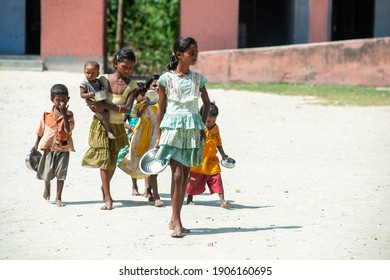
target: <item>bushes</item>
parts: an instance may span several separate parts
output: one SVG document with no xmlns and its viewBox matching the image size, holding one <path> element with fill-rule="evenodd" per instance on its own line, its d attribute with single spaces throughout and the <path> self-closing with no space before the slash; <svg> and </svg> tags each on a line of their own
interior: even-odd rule
<svg viewBox="0 0 390 280">
<path fill-rule="evenodd" d="M 131 48 L 135 53 L 137 57 L 137 63 L 134 70 L 133 75 L 145 77 L 154 74 L 161 74 L 165 71 L 165 67 L 168 63 L 174 41 L 179 37 L 179 0 L 125 0 L 123 19 L 123 44 L 122 48 Z M 108 0 L 108 31 L 108 47 L 109 55 L 112 56 L 115 52 L 116 20 L 117 20 L 118 0 Z"/>
</svg>

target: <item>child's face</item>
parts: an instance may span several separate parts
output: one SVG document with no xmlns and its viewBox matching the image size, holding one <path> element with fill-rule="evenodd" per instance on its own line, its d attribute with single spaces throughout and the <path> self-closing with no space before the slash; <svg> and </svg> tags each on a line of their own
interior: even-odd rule
<svg viewBox="0 0 390 280">
<path fill-rule="evenodd" d="M 136 98 L 137 102 L 139 103 L 145 100 L 145 94 L 147 93 L 144 92 L 142 92 L 138 94 Z"/>
<path fill-rule="evenodd" d="M 122 61 L 118 61 L 115 63 L 117 70 L 118 73 L 123 77 L 128 77 L 132 72 L 134 68 L 135 64 L 135 62 L 127 59 L 123 59 Z"/>
<path fill-rule="evenodd" d="M 211 116 L 209 115 L 206 120 L 205 124 L 208 130 L 209 129 L 210 129 L 214 127 L 215 126 L 217 117 L 215 116 Z"/>
<path fill-rule="evenodd" d="M 154 90 L 158 92 L 159 90 L 158 86 L 157 85 L 157 80 L 153 80 L 153 81 L 150 85 L 148 90 Z"/>
<path fill-rule="evenodd" d="M 196 61 L 197 63 L 198 53 L 198 48 L 197 44 L 193 44 L 191 45 L 182 53 L 178 53 L 180 54 L 179 59 L 182 63 L 189 65 L 195 65 Z"/>
<path fill-rule="evenodd" d="M 99 70 L 95 67 L 91 65 L 86 65 L 84 68 L 84 74 L 86 79 L 90 82 L 94 82 L 98 76 L 99 74 Z"/>
<path fill-rule="evenodd" d="M 51 99 L 56 109 L 59 109 L 60 108 L 60 104 L 62 106 L 65 106 L 69 100 L 69 97 L 65 95 L 55 95 L 53 99 Z"/>
</svg>

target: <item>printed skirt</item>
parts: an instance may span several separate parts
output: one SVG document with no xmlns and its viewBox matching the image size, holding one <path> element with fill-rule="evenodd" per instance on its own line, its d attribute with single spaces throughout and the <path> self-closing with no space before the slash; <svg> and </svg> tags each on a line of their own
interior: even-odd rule
<svg viewBox="0 0 390 280">
<path fill-rule="evenodd" d="M 112 131 L 116 138 L 113 140 L 108 138 L 106 130 L 104 129 L 102 121 L 101 121 L 94 116 L 90 127 L 89 136 L 88 142 L 90 147 L 87 151 L 83 157 L 82 162 L 82 166 L 89 167 L 111 170 L 115 170 L 119 151 L 124 147 L 129 144 L 126 132 L 123 124 L 110 124 L 111 131 Z"/>
</svg>

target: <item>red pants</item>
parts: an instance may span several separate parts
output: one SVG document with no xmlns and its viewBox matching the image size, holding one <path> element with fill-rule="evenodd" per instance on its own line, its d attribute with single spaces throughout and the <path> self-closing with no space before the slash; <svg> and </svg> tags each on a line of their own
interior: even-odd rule
<svg viewBox="0 0 390 280">
<path fill-rule="evenodd" d="M 224 193 L 223 185 L 220 173 L 219 174 L 211 175 L 207 175 L 190 172 L 190 174 L 186 189 L 186 193 L 190 195 L 198 195 L 202 193 L 206 190 L 205 187 L 207 183 L 207 185 L 209 189 L 211 194 L 216 193 Z"/>
</svg>

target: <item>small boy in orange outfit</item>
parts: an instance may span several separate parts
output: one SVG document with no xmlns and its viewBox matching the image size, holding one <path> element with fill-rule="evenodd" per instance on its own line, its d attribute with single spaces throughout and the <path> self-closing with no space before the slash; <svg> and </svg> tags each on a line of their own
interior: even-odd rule
<svg viewBox="0 0 390 280">
<path fill-rule="evenodd" d="M 45 200 L 50 200 L 50 180 L 57 178 L 56 204 L 59 208 L 65 206 L 61 198 L 64 185 L 64 180 L 66 179 L 69 162 L 69 152 L 74 150 L 72 136 L 72 132 L 74 125 L 73 113 L 68 110 L 68 104 L 69 98 L 68 89 L 63 84 L 55 84 L 51 89 L 51 99 L 53 106 L 44 112 L 40 121 L 37 131 L 37 137 L 34 146 L 31 148 L 31 152 L 39 150 L 38 148 L 44 152 L 40 160 L 37 171 L 37 178 L 45 181 L 45 187 L 43 195 Z"/>
<path fill-rule="evenodd" d="M 219 113 L 218 108 L 213 101 L 211 104 L 209 113 L 205 123 L 206 127 L 205 131 L 206 141 L 203 154 L 201 166 L 195 166 L 191 168 L 190 174 L 186 189 L 187 197 L 187 204 L 194 205 L 193 199 L 193 195 L 198 195 L 204 192 L 206 184 L 207 184 L 211 194 L 218 193 L 220 199 L 221 207 L 227 207 L 231 205 L 231 203 L 225 200 L 222 180 L 221 175 L 221 169 L 219 164 L 219 160 L 217 156 L 217 152 L 221 153 L 222 159 L 228 158 L 223 149 L 218 125 L 216 124 L 216 120 Z M 200 116 L 203 112 L 203 105 L 200 110 Z"/>
</svg>

